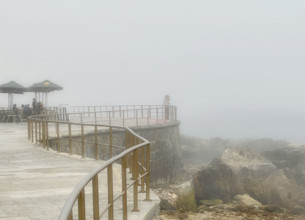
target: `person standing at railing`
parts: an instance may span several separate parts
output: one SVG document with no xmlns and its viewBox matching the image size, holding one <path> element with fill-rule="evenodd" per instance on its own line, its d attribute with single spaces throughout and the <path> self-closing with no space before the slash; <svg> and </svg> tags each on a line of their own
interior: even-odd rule
<svg viewBox="0 0 305 220">
<path fill-rule="evenodd" d="M 13 111 L 15 115 L 15 119 L 17 124 L 20 122 L 21 122 L 19 114 L 19 109 L 18 109 L 16 104 L 14 104 L 13 107 Z"/>
<path fill-rule="evenodd" d="M 27 118 L 30 114 L 30 110 L 31 112 L 29 105 L 27 104 L 26 106 L 25 104 L 23 110 L 24 118 Z"/>
<path fill-rule="evenodd" d="M 163 104 L 165 111 L 165 120 L 169 120 L 169 111 L 170 99 L 169 95 L 166 95 L 164 99 Z"/>
</svg>

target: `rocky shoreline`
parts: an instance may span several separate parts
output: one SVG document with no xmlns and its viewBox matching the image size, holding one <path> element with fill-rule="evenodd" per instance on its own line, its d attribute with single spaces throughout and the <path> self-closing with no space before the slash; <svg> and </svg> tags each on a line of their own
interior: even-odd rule
<svg viewBox="0 0 305 220">
<path fill-rule="evenodd" d="M 274 205 L 263 205 L 246 194 L 244 195 L 239 195 L 235 196 L 232 202 L 223 204 L 222 200 L 207 200 L 203 201 L 204 205 L 200 205 L 193 210 L 192 211 L 179 209 L 176 202 L 179 198 L 182 189 L 178 189 L 184 184 L 180 184 L 176 185 L 172 185 L 167 188 L 162 188 L 154 189 L 154 191 L 161 198 L 161 202 L 160 206 L 161 210 L 160 214 L 153 219 L 156 220 L 220 220 L 218 219 L 227 220 L 258 220 L 262 219 L 273 220 L 301 220 L 305 219 L 305 215 L 295 215 L 291 213 L 287 210 Z M 189 184 L 188 180 L 185 184 Z"/>
<path fill-rule="evenodd" d="M 274 149 L 263 152 L 255 152 L 248 148 L 230 147 L 224 149 L 223 153 L 206 166 L 199 164 L 193 164 L 185 166 L 187 174 L 182 182 L 171 185 L 165 188 L 158 188 L 154 189 L 155 193 L 161 198 L 161 213 L 154 220 L 167 220 L 178 219 L 191 220 L 214 219 L 234 220 L 237 219 L 245 220 L 252 219 L 294 219 L 298 220 L 305 219 L 305 185 L 305 146 L 286 146 L 283 148 Z"/>
</svg>

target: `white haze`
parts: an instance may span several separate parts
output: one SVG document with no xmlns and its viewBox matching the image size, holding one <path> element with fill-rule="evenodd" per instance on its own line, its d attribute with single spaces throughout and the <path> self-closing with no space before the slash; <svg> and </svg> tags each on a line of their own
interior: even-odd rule
<svg viewBox="0 0 305 220">
<path fill-rule="evenodd" d="M 50 104 L 89 105 L 135 104 L 161 104 L 164 96 L 169 93 L 173 104 L 177 105 L 182 132 L 190 135 L 202 137 L 247 138 L 256 138 L 267 137 L 305 143 L 305 12 L 305 1 L 260 0 L 224 1 L 87 1 L 64 0 L 39 1 L 0 1 L 0 84 L 13 80 L 25 86 L 48 79 L 64 87 L 63 91 L 52 93 L 50 97 Z M 14 96 L 18 105 L 31 102 L 32 94 Z M 7 106 L 7 96 L 0 93 L 0 107 Z"/>
</svg>

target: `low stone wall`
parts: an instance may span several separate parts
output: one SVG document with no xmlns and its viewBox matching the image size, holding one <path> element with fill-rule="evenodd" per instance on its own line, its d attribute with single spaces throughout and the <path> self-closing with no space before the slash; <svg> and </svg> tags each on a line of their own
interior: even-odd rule
<svg viewBox="0 0 305 220">
<path fill-rule="evenodd" d="M 181 122 L 177 122 L 170 124 L 136 127 L 130 128 L 138 134 L 151 142 L 151 181 L 152 187 L 154 187 L 171 183 L 178 179 L 183 173 L 183 166 L 181 153 L 180 136 L 179 126 Z M 98 148 L 98 158 L 104 160 L 109 159 L 109 130 L 98 131 L 98 143 L 102 143 Z M 112 134 L 113 156 L 125 150 L 125 130 L 117 130 L 113 129 Z M 95 137 L 93 133 L 87 133 L 84 138 L 85 146 L 85 156 L 91 158 L 95 158 Z M 80 136 L 72 136 L 72 153 L 74 154 L 81 155 L 81 146 L 82 144 Z M 69 141 L 68 137 L 62 137 L 60 140 L 60 147 L 62 152 L 69 152 Z M 57 139 L 49 140 L 50 148 L 57 150 Z"/>
</svg>

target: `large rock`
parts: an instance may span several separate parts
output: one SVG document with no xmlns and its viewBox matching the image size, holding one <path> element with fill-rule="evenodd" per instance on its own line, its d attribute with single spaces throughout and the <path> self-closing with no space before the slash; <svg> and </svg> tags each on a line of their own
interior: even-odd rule
<svg viewBox="0 0 305 220">
<path fill-rule="evenodd" d="M 302 146 L 291 146 L 291 147 L 280 149 L 282 150 L 269 151 L 263 152 L 264 157 L 268 159 L 270 161 L 279 169 L 283 169 L 287 177 L 291 178 L 289 179 L 293 179 L 299 184 L 305 186 L 305 148 Z"/>
<path fill-rule="evenodd" d="M 303 179 L 299 177 L 297 182 L 295 178 L 300 172 L 299 167 L 302 160 L 299 158 L 299 162 L 290 167 L 284 166 L 282 162 L 280 166 L 271 162 L 271 157 L 275 162 L 277 157 L 272 157 L 273 154 L 269 152 L 264 156 L 261 154 L 244 149 L 230 148 L 225 151 L 222 156 L 216 159 L 209 165 L 197 173 L 194 177 L 194 188 L 197 201 L 209 199 L 221 199 L 225 202 L 229 202 L 238 194 L 248 194 L 256 200 L 264 204 L 275 204 L 286 208 L 296 213 L 304 213 L 305 184 L 302 184 Z M 290 162 L 285 164 L 291 164 L 294 157 L 289 158 L 285 157 Z M 304 176 L 304 170 L 302 175 Z"/>
<path fill-rule="evenodd" d="M 233 202 L 242 204 L 243 205 L 247 206 L 262 207 L 262 204 L 251 197 L 247 194 L 242 194 L 244 195 L 237 195 L 233 198 Z"/>
</svg>

